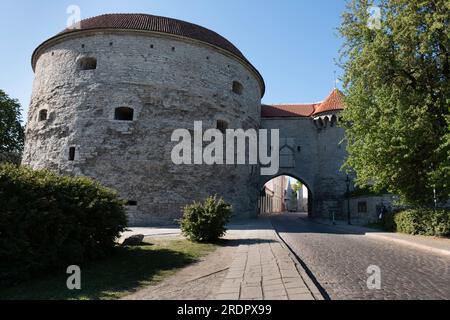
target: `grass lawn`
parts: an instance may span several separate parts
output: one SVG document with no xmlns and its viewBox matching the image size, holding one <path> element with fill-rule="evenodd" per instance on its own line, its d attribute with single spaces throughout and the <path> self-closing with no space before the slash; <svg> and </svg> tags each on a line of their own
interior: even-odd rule
<svg viewBox="0 0 450 320">
<path fill-rule="evenodd" d="M 29 281 L 10 287 L 0 287 L 0 300 L 10 299 L 19 300 L 27 299 L 50 300 L 69 300 L 73 299 L 80 300 L 117 299 L 134 292 L 142 287 L 155 284 L 172 275 L 182 268 L 196 261 L 201 257 L 210 253 L 216 249 L 216 245 L 192 243 L 185 239 L 151 239 L 149 244 L 138 247 L 117 247 L 115 253 L 108 258 L 81 266 L 81 280 L 82 290 L 69 291 L 66 286 L 67 277 L 71 276 L 66 274 L 66 270 L 60 270 L 44 276 L 39 279 Z"/>
</svg>

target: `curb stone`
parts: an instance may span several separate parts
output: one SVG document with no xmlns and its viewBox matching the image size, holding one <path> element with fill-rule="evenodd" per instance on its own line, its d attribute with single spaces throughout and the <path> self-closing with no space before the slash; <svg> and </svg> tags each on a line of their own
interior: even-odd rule
<svg viewBox="0 0 450 320">
<path fill-rule="evenodd" d="M 322 292 L 323 288 L 322 291 L 315 282 L 309 275 L 303 266 L 304 263 L 299 258 L 293 251 L 280 235 L 273 225 L 271 220 L 268 219 L 272 227 L 274 232 L 280 243 L 282 247 L 288 251 L 290 257 L 296 265 L 296 268 L 304 282 L 307 286 L 316 301 L 328 300 L 327 299 Z"/>
</svg>

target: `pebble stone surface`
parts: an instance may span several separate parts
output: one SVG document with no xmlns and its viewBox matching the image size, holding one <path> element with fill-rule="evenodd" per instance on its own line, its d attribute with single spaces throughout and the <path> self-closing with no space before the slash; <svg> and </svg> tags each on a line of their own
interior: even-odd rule
<svg viewBox="0 0 450 320">
<path fill-rule="evenodd" d="M 379 300 L 409 300 L 413 299 L 434 300 L 450 299 L 450 257 L 443 256 L 383 240 L 373 239 L 361 234 L 348 234 L 329 226 L 314 223 L 295 214 L 272 217 L 272 223 L 281 236 L 303 261 L 313 274 L 332 300 L 360 299 Z M 381 290 L 368 290 L 367 285 L 368 276 L 367 269 L 371 264 L 381 268 Z"/>
</svg>

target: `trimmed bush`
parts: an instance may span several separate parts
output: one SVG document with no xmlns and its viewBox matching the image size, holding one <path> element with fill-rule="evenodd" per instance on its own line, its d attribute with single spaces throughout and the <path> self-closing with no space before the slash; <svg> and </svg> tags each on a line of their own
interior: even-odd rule
<svg viewBox="0 0 450 320">
<path fill-rule="evenodd" d="M 202 203 L 195 202 L 194 204 L 185 207 L 183 217 L 180 221 L 182 232 L 189 240 L 196 242 L 215 242 L 226 234 L 226 226 L 230 221 L 232 214 L 232 207 L 224 202 L 226 201 L 215 196 L 213 197 L 209 197 Z"/>
<path fill-rule="evenodd" d="M 116 240 L 120 233 L 124 231 L 127 221 L 123 203 L 118 197 L 116 193 L 87 178 L 80 178 L 60 176 L 45 170 L 35 171 L 28 168 L 4 164 L 0 168 L 0 282 L 22 279 L 35 274 L 55 268 L 68 266 L 103 257 L 116 245 Z"/>
<path fill-rule="evenodd" d="M 426 208 L 422 208 L 420 209 L 414 209 L 406 210 L 396 214 L 394 219 L 395 219 L 396 228 L 398 232 L 415 235 L 421 235 L 443 237 L 450 237 L 450 211 L 446 210 L 434 210 Z"/>
</svg>

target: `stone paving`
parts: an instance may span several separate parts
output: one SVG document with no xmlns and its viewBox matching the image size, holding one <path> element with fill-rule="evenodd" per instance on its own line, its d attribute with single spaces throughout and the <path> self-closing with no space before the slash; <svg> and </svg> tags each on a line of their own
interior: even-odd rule
<svg viewBox="0 0 450 320">
<path fill-rule="evenodd" d="M 262 219 L 243 222 L 239 224 L 230 226 L 226 236 L 227 245 L 221 247 L 214 253 L 204 258 L 199 262 L 184 269 L 172 277 L 157 285 L 145 288 L 125 298 L 135 300 L 243 300 L 323 300 L 322 295 L 298 262 L 273 229 L 269 219 L 263 217 Z M 151 237 L 159 237 L 163 234 L 171 235 L 179 233 L 179 230 L 169 228 L 165 230 L 154 228 L 134 228 L 128 232 L 123 237 L 141 233 Z"/>
<path fill-rule="evenodd" d="M 272 222 L 280 235 L 302 260 L 310 270 L 331 299 L 336 300 L 361 299 L 370 300 L 439 299 L 450 299 L 450 257 L 393 242 L 369 237 L 358 231 L 344 231 L 340 228 L 314 223 L 293 213 L 271 218 Z M 367 271 L 368 267 L 374 265 L 381 269 L 381 290 L 370 290 L 367 285 L 369 275 Z"/>
<path fill-rule="evenodd" d="M 140 300 L 145 299 L 210 300 L 214 299 L 233 300 L 289 300 L 319 300 L 324 298 L 316 286 L 274 230 L 273 225 L 284 240 L 310 270 L 326 294 L 325 298 L 336 299 L 450 299 L 450 258 L 444 255 L 386 240 L 371 238 L 364 228 L 325 225 L 312 222 L 297 214 L 285 214 L 267 219 L 261 219 L 230 226 L 226 237 L 228 244 L 196 264 L 185 268 L 173 277 L 154 287 L 149 287 L 126 298 Z M 370 290 L 367 286 L 367 268 L 372 265 L 380 266 L 382 281 L 381 290 Z M 179 229 L 174 228 L 160 229 L 156 228 L 142 229 L 137 228 L 130 231 L 127 235 L 139 233 L 157 237 L 179 235 Z M 442 250 L 443 240 L 438 243 Z"/>
<path fill-rule="evenodd" d="M 266 228 L 262 230 L 254 230 L 241 232 L 240 237 L 245 238 L 247 243 L 241 244 L 237 249 L 233 261 L 216 298 L 222 300 L 310 300 L 321 299 L 321 295 L 311 283 L 307 284 L 310 279 L 306 279 L 306 274 L 301 275 L 298 268 L 301 268 L 293 259 L 289 251 L 281 242 L 269 224 L 266 224 Z M 231 231 L 229 235 L 233 236 L 236 232 Z"/>
<path fill-rule="evenodd" d="M 405 245 L 441 255 L 450 256 L 450 239 L 434 237 L 414 235 L 402 234 L 401 233 L 385 232 L 379 230 L 358 225 L 353 225 L 349 226 L 346 221 L 337 221 L 332 228 L 341 230 L 345 233 L 349 233 L 364 234 L 368 237 L 398 243 L 396 244 Z M 313 219 L 314 222 L 327 225 L 333 225 L 329 219 Z M 298 213 L 296 214 L 305 218 L 307 217 L 306 213 Z"/>
</svg>

